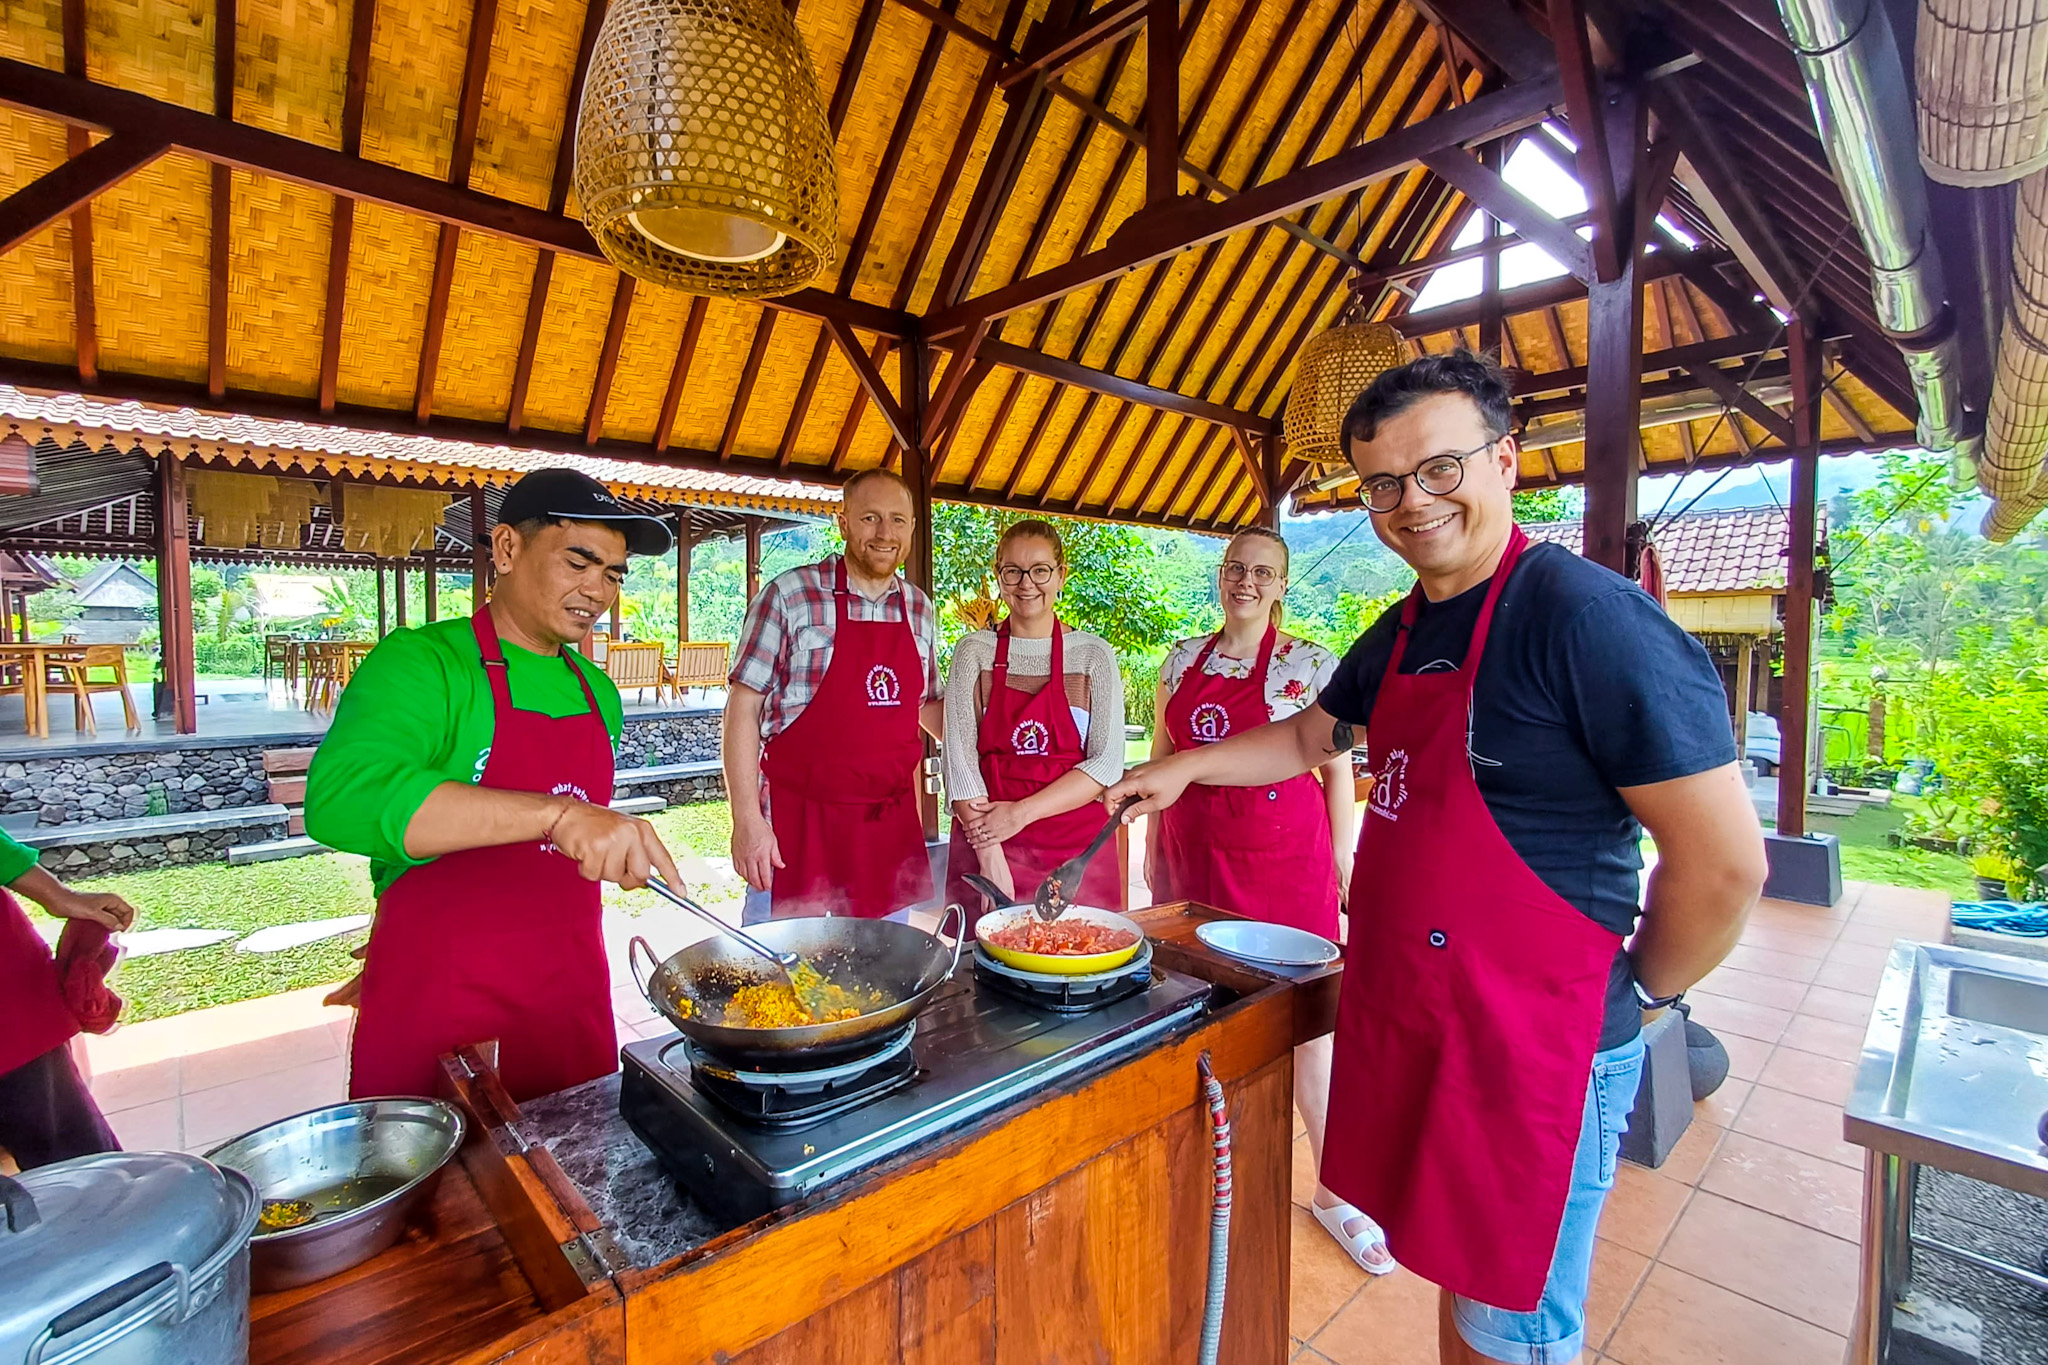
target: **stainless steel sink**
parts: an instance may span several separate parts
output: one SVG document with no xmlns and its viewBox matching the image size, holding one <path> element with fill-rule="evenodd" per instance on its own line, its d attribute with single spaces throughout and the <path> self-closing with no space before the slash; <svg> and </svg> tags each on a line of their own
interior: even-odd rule
<svg viewBox="0 0 2048 1365">
<path fill-rule="evenodd" d="M 1875 1004 L 1853 1092 L 1845 1109 L 1845 1137 L 1859 1145 L 2048 1199 L 2048 1152 L 2037 1130 L 2048 1103 L 2048 963 L 1934 944 L 1901 941 L 1894 945 Z"/>
</svg>

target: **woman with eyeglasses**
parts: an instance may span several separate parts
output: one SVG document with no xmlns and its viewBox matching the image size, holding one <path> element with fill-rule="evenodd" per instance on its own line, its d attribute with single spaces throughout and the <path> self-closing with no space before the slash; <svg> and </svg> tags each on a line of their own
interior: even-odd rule
<svg viewBox="0 0 2048 1365">
<path fill-rule="evenodd" d="M 1356 826 L 1354 790 L 1348 752 L 1331 758 L 1318 772 L 1263 786 L 1190 786 L 1181 800 L 1149 820 L 1145 872 L 1156 901 L 1190 900 L 1338 939 L 1340 897 L 1348 893 Z M 1154 760 L 1293 716 L 1311 704 L 1337 669 L 1329 649 L 1279 631 L 1289 566 L 1288 547 L 1279 534 L 1262 526 L 1242 531 L 1227 545 L 1217 577 L 1224 622 L 1216 634 L 1180 641 L 1161 667 L 1152 750 Z M 1364 1270 L 1382 1275 L 1396 1268 L 1378 1224 L 1318 1185 L 1311 1212 Z M 1331 1064 L 1331 1040 L 1327 1035 L 1295 1049 L 1296 1094 L 1317 1169 L 1321 1168 Z"/>
<path fill-rule="evenodd" d="M 946 688 L 946 781 L 955 816 L 949 849 L 948 899 L 972 906 L 981 900 L 960 878 L 977 870 L 1008 894 L 1029 897 L 1051 869 L 1082 850 L 1101 828 L 1104 815 L 1096 800 L 1123 772 L 1124 712 L 1121 674 L 1114 652 L 1102 638 L 1060 624 L 1054 608 L 1067 576 L 1063 547 L 1055 528 L 1040 520 L 1023 520 L 1009 526 L 998 543 L 993 565 L 1007 616 L 995 629 L 972 632 L 955 646 Z M 1116 858 L 1094 859 L 1079 887 L 1062 888 L 1072 903 L 1119 909 L 1126 898 Z"/>
</svg>

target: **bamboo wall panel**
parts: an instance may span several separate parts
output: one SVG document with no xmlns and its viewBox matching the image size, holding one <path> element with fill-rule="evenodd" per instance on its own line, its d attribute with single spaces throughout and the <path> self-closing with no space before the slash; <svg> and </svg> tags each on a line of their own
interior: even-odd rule
<svg viewBox="0 0 2048 1365">
<path fill-rule="evenodd" d="M 575 119 L 567 104 L 572 62 L 567 58 L 577 51 L 587 9 L 586 0 L 500 0 L 469 183 L 480 192 L 541 208 L 547 205 L 560 138 Z"/>
<path fill-rule="evenodd" d="M 0 258 L 0 352 L 36 361 L 60 363 L 75 359 L 69 218 L 60 220 Z M 60 124 L 0 109 L 0 193 L 20 188 L 58 165 L 65 158 L 65 133 Z M 61 62 L 61 49 L 55 36 L 34 22 L 24 22 L 18 31 L 0 23 L 0 53 L 19 60 L 39 61 L 52 54 Z M 32 21 L 42 17 L 42 5 L 16 4 L 1 11 L 10 23 L 17 13 Z"/>
<path fill-rule="evenodd" d="M 887 203 L 859 268 L 853 296 L 885 306 L 892 303 L 922 226 L 927 207 L 953 187 L 940 183 L 954 140 L 968 112 L 977 84 L 991 57 L 961 40 L 949 37 L 920 104 L 904 154 L 897 167 Z M 865 93 L 854 105 L 849 124 L 862 118 L 864 108 L 881 126 L 885 140 L 894 119 L 895 104 L 862 104 Z M 859 215 L 842 206 L 842 231 L 850 234 L 858 225 Z M 943 255 L 926 260 L 942 268 Z M 970 8 L 985 11 L 991 6 L 978 2 Z M 842 260 L 841 271 L 855 267 L 855 263 Z M 984 20 L 991 29 L 999 20 L 990 16 Z M 962 6 L 963 18 L 971 6 Z M 862 91 L 869 85 L 864 75 Z"/>
<path fill-rule="evenodd" d="M 940 273 L 958 235 L 980 168 L 984 166 L 1003 119 L 1004 101 L 992 97 L 987 103 L 972 147 L 963 165 L 963 171 L 954 184 L 942 188 L 949 196 L 945 213 L 929 248 L 918 280 L 907 301 L 909 310 L 920 314 L 932 309 Z"/>
<path fill-rule="evenodd" d="M 213 103 L 214 6 L 181 0 L 83 0 L 88 38 L 86 69 L 88 78 L 191 109 L 211 112 Z"/>
<path fill-rule="evenodd" d="M 100 196 L 94 203 L 95 278 L 101 369 L 160 375 L 188 381 L 206 378 L 210 169 L 196 158 L 174 153 L 163 157 Z"/>
<path fill-rule="evenodd" d="M 1191 423 L 1172 438 L 1168 455 L 1162 460 L 1163 470 L 1156 486 L 1142 502 L 1130 507 L 1132 511 L 1143 513 L 1164 513 L 1168 500 L 1188 469 L 1200 456 L 1208 434 L 1201 425 Z"/>
<path fill-rule="evenodd" d="M 236 47 L 237 79 L 236 119 L 241 122 L 332 149 L 339 149 L 353 5 L 339 0 L 237 0 L 238 33 Z"/>
<path fill-rule="evenodd" d="M 537 343 L 525 414 L 527 426 L 564 431 L 583 430 L 619 274 L 610 265 L 558 256 Z"/>
<path fill-rule="evenodd" d="M 336 387 L 338 402 L 407 409 L 413 404 L 438 234 L 437 226 L 430 221 L 365 201 L 355 206 Z"/>
<path fill-rule="evenodd" d="M 850 471 L 881 466 L 893 457 L 895 446 L 894 440 L 885 420 L 872 403 L 863 404 L 854 440 L 850 443 L 845 468 Z M 833 440 L 836 449 L 837 435 L 835 430 Z"/>
<path fill-rule="evenodd" d="M 1243 0 L 1256 8 L 1255 15 L 1203 119 L 1196 127 L 1185 129 L 1183 139 L 1184 152 L 1193 163 L 1214 170 L 1226 150 L 1219 144 L 1240 104 L 1255 97 L 1262 83 L 1276 89 L 1283 88 L 1278 80 L 1269 83 L 1262 65 L 1285 57 L 1273 50 L 1292 0 Z M 1227 30 L 1236 22 L 1239 6 L 1224 2 L 1212 5 L 1212 11 L 1228 11 L 1228 20 L 1219 26 L 1211 21 L 1221 14 L 1207 15 L 1183 61 L 1184 82 L 1199 89 L 1220 55 Z"/>
<path fill-rule="evenodd" d="M 1305 141 L 1314 118 L 1298 116 L 1281 128 L 1281 118 L 1291 92 L 1306 71 L 1316 45 L 1309 36 L 1320 33 L 1332 23 L 1344 23 L 1350 7 L 1335 0 L 1312 0 L 1295 37 L 1283 51 L 1268 54 L 1255 82 L 1244 96 L 1253 109 L 1233 147 L 1219 165 L 1205 161 L 1228 185 L 1243 186 L 1269 133 L 1280 127 L 1282 139 L 1261 180 L 1283 173 L 1296 149 Z M 1335 89 L 1354 48 L 1348 36 L 1334 44 L 1313 78 L 1303 111 L 1321 111 L 1331 98 L 1346 99 L 1355 107 L 1358 98 L 1356 85 Z M 1352 32 L 1362 32 L 1359 19 L 1351 21 Z M 1348 126 L 1349 120 L 1340 116 L 1338 126 Z"/>
<path fill-rule="evenodd" d="M 760 304 L 714 299 L 709 303 L 688 380 L 678 407 L 674 444 L 700 450 L 717 450 L 762 309 Z"/>
<path fill-rule="evenodd" d="M 61 69 L 63 64 L 62 23 L 62 0 L 0 0 L 0 55 L 54 69 Z"/>
<path fill-rule="evenodd" d="M 333 197 L 270 177 L 237 170 L 231 173 L 232 219 L 235 226 L 229 237 L 229 312 L 226 355 L 230 385 L 237 388 L 298 397 L 317 396 Z"/>
<path fill-rule="evenodd" d="M 979 387 L 955 425 L 953 438 L 934 469 L 933 480 L 935 485 L 964 483 L 1013 376 L 1009 371 L 997 371 L 990 374 Z"/>
<path fill-rule="evenodd" d="M 1092 137 L 1074 187 L 1060 206 L 1033 268 L 1042 269 L 1070 258 L 1078 252 L 1074 240 L 1096 197 L 1107 191 L 1101 186 L 1115 157 L 1112 135 L 1092 136 L 1078 109 L 1057 99 L 1049 107 L 1018 172 L 1017 183 L 1002 215 L 996 220 L 980 272 L 968 283 L 968 295 L 986 292 L 996 284 L 1014 278 L 1033 224 L 1045 207 L 1046 196 L 1075 136 Z M 1065 77 L 1078 89 L 1093 88 L 1076 70 Z M 1015 335 L 1024 335 L 1025 320 L 1020 316 L 1013 325 Z"/>
<path fill-rule="evenodd" d="M 402 4 L 381 3 L 377 9 L 365 101 L 362 149 L 364 157 L 442 180 L 448 175 L 466 61 L 473 0 L 407 0 Z M 357 235 L 363 234 L 359 213 Z"/>
<path fill-rule="evenodd" d="M 531 281 L 540 255 L 534 248 L 468 231 L 458 241 L 435 385 L 434 411 L 450 416 L 500 422 L 506 418 Z M 555 278 L 562 279 L 564 263 L 558 263 Z"/>
<path fill-rule="evenodd" d="M 811 405 L 792 454 L 793 464 L 819 467 L 828 466 L 836 449 L 839 434 L 846 415 L 862 390 L 853 368 L 836 344 L 828 352 Z M 873 404 L 863 403 L 871 412 Z"/>
<path fill-rule="evenodd" d="M 603 436 L 641 441 L 652 440 L 693 297 L 678 290 L 655 287 L 642 283 L 633 297 L 631 320 L 624 338 L 606 408 Z"/>
<path fill-rule="evenodd" d="M 776 457 L 810 357 L 822 330 L 821 322 L 788 314 L 778 316 L 755 381 L 755 385 L 740 424 L 733 448 L 735 454 L 772 458 Z"/>
</svg>

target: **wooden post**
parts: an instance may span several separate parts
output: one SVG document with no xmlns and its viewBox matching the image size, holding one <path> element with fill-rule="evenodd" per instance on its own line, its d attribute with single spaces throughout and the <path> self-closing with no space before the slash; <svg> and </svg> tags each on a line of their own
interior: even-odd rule
<svg viewBox="0 0 2048 1365">
<path fill-rule="evenodd" d="M 1279 517 L 1280 504 L 1287 491 L 1281 487 L 1281 468 L 1283 463 L 1280 450 L 1280 437 L 1275 434 L 1268 434 L 1261 439 L 1257 452 L 1263 478 L 1263 486 L 1270 496 L 1270 502 L 1261 505 L 1256 523 L 1277 532 L 1280 526 Z"/>
<path fill-rule="evenodd" d="M 1486 250 L 1482 257 L 1481 316 L 1479 327 L 1479 350 L 1503 365 L 1507 363 L 1503 346 L 1504 316 L 1500 293 L 1500 249 L 1497 241 L 1500 225 L 1494 216 L 1482 209 L 1479 214 L 1483 229 L 1482 242 Z M 1497 173 L 1503 169 L 1505 143 L 1495 142 L 1482 149 L 1478 155 L 1482 165 Z"/>
<path fill-rule="evenodd" d="M 679 516 L 677 539 L 677 628 L 680 660 L 680 646 L 690 641 L 690 588 L 689 584 L 693 555 L 691 514 L 686 508 Z"/>
<path fill-rule="evenodd" d="M 192 611 L 189 524 L 182 465 L 178 458 L 169 454 L 159 457 L 156 482 L 158 542 L 159 637 L 168 689 L 168 708 L 178 734 L 196 733 L 196 676 Z"/>
<path fill-rule="evenodd" d="M 1754 637 L 1744 636 L 1737 650 L 1733 720 L 1734 739 L 1739 761 L 1746 757 L 1746 717 L 1750 708 L 1754 682 L 1753 674 L 1756 643 Z"/>
<path fill-rule="evenodd" d="M 488 520 L 483 490 L 477 489 L 470 492 L 469 499 L 472 527 L 472 609 L 486 602 L 493 563 L 492 553 L 489 544 L 490 527 L 486 524 Z"/>
<path fill-rule="evenodd" d="M 761 523 L 759 518 L 747 517 L 744 523 L 745 568 L 745 584 L 746 601 L 750 606 L 759 591 L 761 549 Z"/>
<path fill-rule="evenodd" d="M 381 561 L 373 561 L 373 568 L 377 591 L 377 635 L 380 640 L 389 634 L 388 621 L 388 602 L 385 577 Z"/>
<path fill-rule="evenodd" d="M 909 580 L 929 595 L 934 592 L 933 517 L 930 438 L 927 428 L 927 409 L 932 369 L 929 343 L 919 340 L 900 349 L 900 391 L 909 430 L 918 440 L 904 451 L 902 471 L 911 488 L 916 529 L 906 571 Z M 925 769 L 933 765 L 938 753 L 937 743 L 925 735 L 925 759 L 915 777 L 916 792 L 926 840 L 934 840 L 938 833 L 939 799 L 925 778 Z"/>
<path fill-rule="evenodd" d="M 1806 834 L 1805 799 L 1810 788 L 1809 731 L 1816 540 L 1819 409 L 1821 398 L 1819 342 L 1808 327 L 1796 320 L 1788 329 L 1793 395 L 1792 417 L 1795 441 L 1789 496 L 1789 562 L 1784 612 L 1784 673 L 1779 721 L 1780 749 L 1777 831 L 1780 835 L 1795 837 Z"/>
<path fill-rule="evenodd" d="M 608 624 L 610 636 L 613 641 L 617 641 L 622 638 L 621 615 L 621 606 L 619 597 L 614 597 L 610 608 Z"/>
<path fill-rule="evenodd" d="M 1145 166 L 1146 204 L 1149 208 L 1172 201 L 1178 196 L 1180 141 L 1179 116 L 1179 0 L 1148 0 L 1146 24 L 1147 110 Z"/>
<path fill-rule="evenodd" d="M 404 579 L 404 561 L 393 562 L 392 570 L 395 629 L 404 630 L 408 625 L 407 615 L 408 611 L 407 597 Z"/>
<path fill-rule="evenodd" d="M 1590 282 L 1588 296 L 1588 379 L 1585 418 L 1585 477 L 1584 556 L 1619 573 L 1627 573 L 1627 529 L 1636 519 L 1643 335 L 1643 284 L 1639 268 L 1643 231 L 1631 217 L 1619 231 L 1627 234 L 1616 278 Z M 1614 160 L 1618 204 L 1633 205 L 1647 138 L 1645 110 L 1632 91 L 1615 89 L 1609 102 L 1606 141 Z"/>
<path fill-rule="evenodd" d="M 11 642 L 15 639 L 13 625 L 13 606 L 15 595 L 12 589 L 0 590 L 0 642 Z"/>
<path fill-rule="evenodd" d="M 438 619 L 438 603 L 437 596 L 438 576 L 434 553 L 430 550 L 422 554 L 422 572 L 424 577 L 425 599 L 425 622 L 431 623 Z"/>
</svg>

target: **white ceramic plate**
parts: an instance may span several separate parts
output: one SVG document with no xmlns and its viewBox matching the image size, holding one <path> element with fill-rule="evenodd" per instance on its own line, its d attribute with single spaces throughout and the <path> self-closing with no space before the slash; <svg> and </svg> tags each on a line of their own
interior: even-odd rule
<svg viewBox="0 0 2048 1365">
<path fill-rule="evenodd" d="M 1317 966 L 1336 961 L 1342 954 L 1338 945 L 1320 936 L 1287 926 L 1249 921 L 1217 921 L 1198 925 L 1197 936 L 1205 944 L 1222 952 L 1248 960 L 1289 966 Z"/>
</svg>

